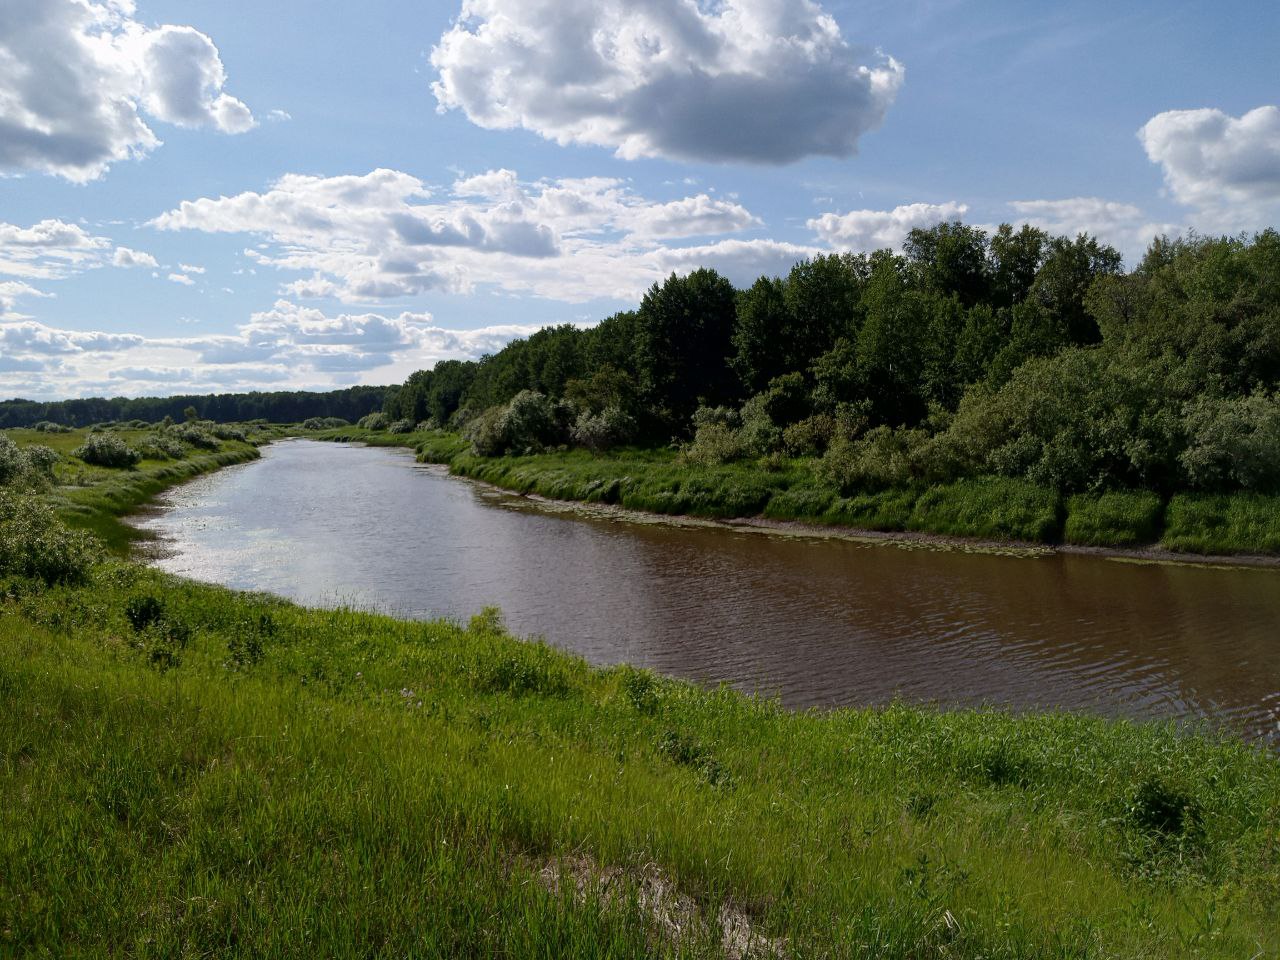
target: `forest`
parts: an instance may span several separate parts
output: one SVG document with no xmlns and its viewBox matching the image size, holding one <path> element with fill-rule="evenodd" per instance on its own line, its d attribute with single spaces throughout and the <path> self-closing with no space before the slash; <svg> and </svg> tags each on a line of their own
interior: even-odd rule
<svg viewBox="0 0 1280 960">
<path fill-rule="evenodd" d="M 98 423 L 139 420 L 154 423 L 170 418 L 176 420 L 185 419 L 187 407 L 194 407 L 201 417 L 220 423 L 228 423 L 264 420 L 275 423 L 294 423 L 313 418 L 337 418 L 354 421 L 378 409 L 383 404 L 387 387 L 357 386 L 330 392 L 261 392 L 199 396 L 93 398 L 46 402 L 17 399 L 0 402 L 0 429 L 28 427 L 47 422 L 73 427 L 82 427 Z"/>
<path fill-rule="evenodd" d="M 617 313 L 587 330 L 568 325 L 546 329 L 476 362 L 445 361 L 388 391 L 384 408 L 388 421 L 461 431 L 478 455 L 539 453 L 574 446 L 600 451 L 619 446 L 680 447 L 689 461 L 715 464 L 817 457 L 819 474 L 847 493 L 993 476 L 1023 479 L 1064 494 L 1134 488 L 1153 491 L 1274 492 L 1280 480 L 1280 234 L 1271 229 L 1249 237 L 1156 239 L 1135 269 L 1125 270 L 1120 253 L 1090 236 L 1062 237 L 1035 228 L 1002 226 L 994 234 L 956 221 L 911 232 L 902 253 L 831 254 L 798 263 L 785 278 L 762 277 L 743 291 L 708 268 L 653 285 L 636 310 Z"/>
</svg>

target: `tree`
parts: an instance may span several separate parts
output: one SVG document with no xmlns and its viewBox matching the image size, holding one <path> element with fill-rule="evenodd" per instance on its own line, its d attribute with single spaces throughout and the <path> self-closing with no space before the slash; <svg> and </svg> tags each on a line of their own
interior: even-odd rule
<svg viewBox="0 0 1280 960">
<path fill-rule="evenodd" d="M 786 302 L 783 281 L 777 278 L 761 277 L 749 288 L 738 295 L 737 320 L 732 339 L 734 351 L 732 365 L 747 394 L 759 393 L 774 378 L 788 371 L 796 369 L 794 336 L 795 320 Z"/>
<path fill-rule="evenodd" d="M 1122 256 L 1113 248 L 1099 243 L 1095 238 L 1081 234 L 1074 241 L 1059 237 L 1050 241 L 1047 254 L 1030 291 L 1030 298 L 1045 311 L 1050 321 L 1062 330 L 1068 342 L 1080 345 L 1096 343 L 1101 340 L 1101 331 L 1086 307 L 1086 297 L 1095 280 L 1101 277 L 1117 274 L 1121 270 Z"/>
<path fill-rule="evenodd" d="M 1043 263 L 1050 235 L 1039 229 L 1024 224 L 1016 233 L 1009 224 L 1002 224 L 990 239 L 989 250 L 992 307 L 1010 307 L 1025 300 Z"/>
<path fill-rule="evenodd" d="M 939 224 L 930 228 L 916 228 L 909 233 L 904 246 L 911 283 L 917 289 L 946 296 L 955 296 L 966 307 L 988 300 L 991 294 L 992 282 L 987 256 L 987 238 L 985 232 L 957 221 Z"/>
<path fill-rule="evenodd" d="M 634 363 L 641 399 L 656 422 L 652 426 L 686 433 L 694 410 L 703 402 L 713 406 L 734 400 L 737 393 L 728 360 L 732 349 L 736 294 L 730 282 L 713 270 L 701 269 L 682 277 L 672 274 L 662 285 L 654 284 L 644 298 L 638 312 Z"/>
<path fill-rule="evenodd" d="M 831 254 L 802 261 L 793 268 L 785 281 L 784 294 L 787 328 L 776 345 L 785 363 L 784 372 L 807 369 L 816 359 L 831 348 L 840 336 L 855 336 L 862 319 L 861 302 L 864 289 L 872 272 L 876 258 L 851 254 Z"/>
</svg>

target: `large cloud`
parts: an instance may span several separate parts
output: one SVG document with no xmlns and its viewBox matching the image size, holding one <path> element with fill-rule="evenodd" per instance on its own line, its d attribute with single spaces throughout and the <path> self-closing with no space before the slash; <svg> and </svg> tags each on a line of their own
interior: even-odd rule
<svg viewBox="0 0 1280 960">
<path fill-rule="evenodd" d="M 255 314 L 233 334 L 201 337 L 169 338 L 58 329 L 32 320 L 0 321 L 0 394 L 45 398 L 77 395 L 200 392 L 278 387 L 325 388 L 360 382 L 397 382 L 412 371 L 448 358 L 471 359 L 496 351 L 516 337 L 532 334 L 536 327 L 513 325 L 459 331 L 438 326 L 429 314 L 329 314 L 282 300 L 269 309 Z M 0 284 L 0 304 L 4 297 L 4 284 Z"/>
<path fill-rule="evenodd" d="M 292 297 L 333 297 L 359 303 L 410 296 L 432 289 L 466 293 L 479 284 L 575 302 L 602 297 L 634 298 L 661 275 L 660 255 L 668 242 L 720 236 L 759 226 L 761 222 L 739 203 L 704 193 L 667 202 L 651 201 L 635 193 L 624 181 L 604 178 L 565 179 L 524 183 L 513 170 L 495 170 L 457 180 L 449 190 L 433 190 L 416 177 L 384 168 L 362 176 L 318 177 L 288 175 L 264 192 L 188 201 L 152 221 L 158 229 L 255 234 L 268 238 L 267 246 L 244 251 L 255 263 L 304 274 L 282 287 Z"/>
<path fill-rule="evenodd" d="M 949 202 L 942 204 L 918 203 L 900 206 L 888 211 L 860 210 L 842 214 L 828 213 L 808 221 L 808 226 L 825 242 L 835 248 L 859 251 L 869 251 L 888 248 L 899 249 L 912 229 L 930 227 L 944 221 L 960 219 L 967 213 L 968 207 L 962 203 Z"/>
<path fill-rule="evenodd" d="M 1263 106 L 1236 118 L 1216 109 L 1180 110 L 1157 114 L 1138 133 L 1149 158 L 1162 166 L 1167 184 L 1174 197 L 1182 203 L 1203 208 L 1280 203 L 1280 106 Z"/>
<path fill-rule="evenodd" d="M 525 128 L 557 142 L 610 146 L 623 158 L 661 156 L 685 160 L 781 164 L 816 155 L 846 157 L 856 152 L 860 136 L 879 126 L 903 82 L 904 68 L 891 58 L 858 50 L 845 40 L 836 21 L 812 0 L 720 0 L 715 4 L 693 0 L 464 0 L 458 22 L 443 36 L 430 57 L 440 79 L 432 86 L 441 110 L 460 108 L 474 124 L 493 129 Z"/>
<path fill-rule="evenodd" d="M 246 104 L 223 92 L 225 72 L 216 47 L 207 36 L 189 27 L 164 26 L 150 29 L 134 19 L 133 0 L 5 0 L 0 5 L 0 171 L 53 173 L 79 183 L 99 177 L 115 162 L 145 154 L 161 143 L 142 115 L 188 127 L 207 127 L 229 133 L 243 132 L 255 124 Z"/>
</svg>

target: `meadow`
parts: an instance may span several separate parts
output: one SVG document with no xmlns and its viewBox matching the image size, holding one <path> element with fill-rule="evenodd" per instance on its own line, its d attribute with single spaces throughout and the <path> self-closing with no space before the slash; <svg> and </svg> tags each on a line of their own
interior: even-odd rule
<svg viewBox="0 0 1280 960">
<path fill-rule="evenodd" d="M 1031 715 L 915 708 L 789 712 L 775 703 L 621 667 L 603 670 L 505 629 L 498 610 L 481 611 L 468 622 L 410 622 L 350 609 L 322 611 L 176 579 L 119 556 L 90 563 L 62 582 L 0 574 L 0 956 L 508 957 L 1265 958 L 1280 953 L 1280 765 L 1267 750 L 1213 732 L 1052 713 Z M 104 473 L 70 516 L 109 529 L 128 490 L 213 466 L 189 458 Z"/>
</svg>

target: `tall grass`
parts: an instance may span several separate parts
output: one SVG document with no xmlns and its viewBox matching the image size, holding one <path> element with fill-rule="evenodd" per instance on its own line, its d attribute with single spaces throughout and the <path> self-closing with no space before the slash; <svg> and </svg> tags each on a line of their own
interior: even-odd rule
<svg viewBox="0 0 1280 960">
<path fill-rule="evenodd" d="M 1062 528 L 1060 499 L 1054 492 L 1027 482 L 1000 478 L 961 481 L 951 485 L 934 487 L 924 493 L 916 503 L 907 525 L 908 529 L 967 537 L 1038 542 L 1052 542 L 1058 539 Z"/>
<path fill-rule="evenodd" d="M 1280 497 L 1249 494 L 1222 496 L 1186 494 L 1173 497 L 1168 506 L 1166 526 L 1162 544 L 1172 550 L 1209 554 L 1280 553 Z"/>
<path fill-rule="evenodd" d="M 118 563 L 99 570 L 89 587 L 40 588 L 10 580 L 0 616 L 0 951 L 18 955 L 421 956 L 724 956 L 713 919 L 668 941 L 639 895 L 639 878 L 655 867 L 710 919 L 729 903 L 791 957 L 1247 957 L 1280 951 L 1280 764 L 1243 744 L 1151 726 L 1055 714 L 1019 717 L 984 711 L 942 714 L 903 707 L 798 714 L 724 690 L 706 690 L 627 668 L 595 671 L 576 658 L 508 636 L 492 614 L 466 625 L 405 622 L 349 610 L 310 611 L 264 597 L 238 595 Z M 596 899 L 548 889 L 544 868 L 565 856 L 616 871 L 626 896 Z M 156 661 L 152 645 L 177 632 L 173 659 Z"/>
<path fill-rule="evenodd" d="M 1067 517 L 1064 534 L 1066 542 L 1079 545 L 1098 546 L 1126 546 L 1155 543 L 1159 539 L 1165 504 L 1159 495 L 1146 491 L 1114 491 L 1095 495 L 1078 495 L 1070 498 L 1067 505 Z"/>
</svg>

